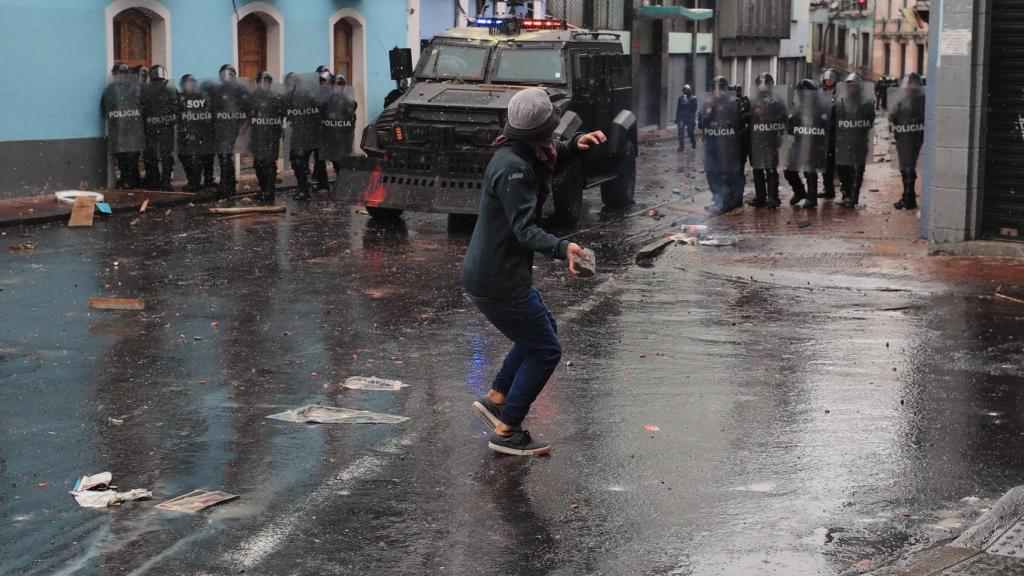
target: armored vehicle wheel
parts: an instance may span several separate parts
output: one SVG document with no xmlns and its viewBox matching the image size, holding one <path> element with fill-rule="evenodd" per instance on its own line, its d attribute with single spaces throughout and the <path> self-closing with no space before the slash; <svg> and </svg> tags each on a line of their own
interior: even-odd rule
<svg viewBox="0 0 1024 576">
<path fill-rule="evenodd" d="M 374 218 L 387 219 L 394 219 L 400 217 L 404 210 L 375 207 L 371 207 L 367 206 L 366 209 L 369 215 Z"/>
<path fill-rule="evenodd" d="M 566 225 L 575 225 L 581 219 L 583 208 L 583 193 L 586 181 L 582 158 L 578 158 L 555 174 L 552 184 L 555 213 L 555 219 L 560 223 Z"/>
<path fill-rule="evenodd" d="M 613 180 L 601 184 L 601 191 L 602 201 L 605 207 L 613 210 L 625 208 L 633 204 L 636 176 L 636 157 L 631 149 L 620 161 L 619 166 L 616 171 L 617 177 Z"/>
</svg>

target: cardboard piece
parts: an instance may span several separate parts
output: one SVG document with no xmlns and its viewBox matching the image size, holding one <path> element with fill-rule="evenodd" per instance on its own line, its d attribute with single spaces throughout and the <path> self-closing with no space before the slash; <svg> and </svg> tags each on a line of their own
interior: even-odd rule
<svg viewBox="0 0 1024 576">
<path fill-rule="evenodd" d="M 193 491 L 156 505 L 156 508 L 171 511 L 187 513 L 191 514 L 220 503 L 236 499 L 238 495 L 231 494 L 219 491 L 215 491 L 193 490 Z"/>
<path fill-rule="evenodd" d="M 96 198 L 91 196 L 80 196 L 75 199 L 68 225 L 69 228 L 88 227 L 92 227 L 96 201 Z"/>
<path fill-rule="evenodd" d="M 665 238 L 661 238 L 645 246 L 639 250 L 636 256 L 636 260 L 641 260 L 654 257 L 661 253 L 666 247 L 675 241 L 670 237 Z"/>
<path fill-rule="evenodd" d="M 120 298 L 96 297 L 89 300 L 89 307 L 93 309 L 112 310 L 144 310 L 144 303 L 141 299 L 129 298 Z"/>
</svg>

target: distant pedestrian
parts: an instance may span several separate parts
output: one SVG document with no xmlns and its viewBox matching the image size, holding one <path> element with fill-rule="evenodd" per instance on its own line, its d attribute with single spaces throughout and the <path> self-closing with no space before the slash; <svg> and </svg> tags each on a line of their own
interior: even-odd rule
<svg viewBox="0 0 1024 576">
<path fill-rule="evenodd" d="M 685 151 L 685 143 L 688 136 L 692 149 L 696 149 L 696 141 L 695 132 L 698 104 L 697 98 L 694 94 L 691 86 L 688 84 L 683 87 L 681 95 L 677 98 L 677 110 L 675 120 L 678 131 L 678 151 L 682 152 Z"/>
<path fill-rule="evenodd" d="M 479 216 L 463 264 L 463 284 L 470 298 L 488 320 L 514 343 L 487 394 L 473 403 L 474 410 L 492 430 L 489 447 L 498 452 L 521 456 L 543 455 L 551 451 L 548 444 L 534 440 L 521 424 L 560 361 L 561 349 L 555 319 L 532 283 L 534 253 L 567 261 L 570 273 L 577 276 L 576 259 L 588 257 L 579 245 L 548 233 L 539 226 L 543 204 L 550 193 L 556 160 L 567 159 L 607 140 L 603 132 L 576 135 L 569 141 L 555 140 L 553 134 L 559 122 L 559 114 L 544 89 L 528 88 L 516 94 L 509 103 L 507 123 L 494 145 L 497 149 L 486 169 Z"/>
</svg>

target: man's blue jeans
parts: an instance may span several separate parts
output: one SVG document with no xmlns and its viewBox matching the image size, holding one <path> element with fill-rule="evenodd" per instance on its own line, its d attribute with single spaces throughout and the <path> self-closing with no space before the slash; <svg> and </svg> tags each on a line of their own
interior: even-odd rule
<svg viewBox="0 0 1024 576">
<path fill-rule="evenodd" d="M 531 288 L 528 297 L 518 302 L 489 299 L 470 295 L 471 299 L 491 324 L 514 342 L 493 382 L 492 389 L 507 396 L 500 418 L 507 426 L 519 426 L 561 360 L 561 347 L 557 334 L 557 327 L 554 317 L 543 301 L 537 288 Z"/>
</svg>

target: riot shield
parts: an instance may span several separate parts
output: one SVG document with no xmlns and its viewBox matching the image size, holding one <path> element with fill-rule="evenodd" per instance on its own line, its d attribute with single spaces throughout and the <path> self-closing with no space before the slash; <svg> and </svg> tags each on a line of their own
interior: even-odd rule
<svg viewBox="0 0 1024 576">
<path fill-rule="evenodd" d="M 704 93 L 699 96 L 698 115 L 698 125 L 702 132 L 702 140 L 704 144 L 704 163 L 706 172 L 738 172 L 742 170 L 740 134 L 740 119 L 735 94 L 731 91 L 717 97 L 712 93 Z"/>
<path fill-rule="evenodd" d="M 829 134 L 831 127 L 831 93 L 813 90 L 794 90 L 792 98 L 792 105 L 787 121 L 788 158 L 785 165 L 787 170 L 799 172 L 819 172 L 825 168 L 827 161 Z"/>
<path fill-rule="evenodd" d="M 214 83 L 209 79 L 199 80 L 193 79 L 188 82 L 179 83 L 179 118 L 177 130 L 177 150 L 180 155 L 191 156 L 211 155 L 216 153 L 216 147 L 214 126 L 213 97 L 210 90 Z"/>
<path fill-rule="evenodd" d="M 837 91 L 836 108 L 836 118 L 835 157 L 837 166 L 862 166 L 867 164 L 871 158 L 872 133 L 875 117 L 874 88 L 872 83 L 866 82 L 858 89 L 852 90 L 846 82 L 840 84 Z"/>
<path fill-rule="evenodd" d="M 250 95 L 249 118 L 249 129 L 246 152 L 250 154 L 255 160 L 277 160 L 280 156 L 280 150 L 287 111 L 288 100 L 285 86 L 275 83 L 268 87 L 256 86 Z"/>
<path fill-rule="evenodd" d="M 322 136 L 321 159 L 332 161 L 337 161 L 352 154 L 354 141 L 357 110 L 357 104 L 349 86 L 333 86 L 331 96 L 323 105 L 322 122 Z"/>
<path fill-rule="evenodd" d="M 318 76 L 312 73 L 306 74 L 289 73 L 286 77 L 284 90 L 287 107 L 287 130 L 285 136 L 289 149 L 293 152 L 307 152 L 320 148 L 321 138 L 321 114 L 319 96 L 320 87 Z"/>
<path fill-rule="evenodd" d="M 111 78 L 101 98 L 101 106 L 106 128 L 108 143 L 108 150 L 113 154 L 139 152 L 144 150 L 144 122 L 142 110 L 141 87 L 135 75 L 125 74 Z"/>
<path fill-rule="evenodd" d="M 236 78 L 227 80 L 218 80 L 208 86 L 207 91 L 211 96 L 214 119 L 215 145 L 217 154 L 228 154 L 244 152 L 248 147 L 246 141 L 248 133 L 248 115 L 250 104 L 250 95 L 253 83 L 251 79 L 243 78 Z"/>
<path fill-rule="evenodd" d="M 921 149 L 924 143 L 925 123 L 925 95 L 924 90 L 921 86 L 914 87 L 908 86 L 891 93 L 889 103 L 889 127 L 895 152 L 892 157 L 896 167 L 901 170 L 912 170 L 916 169 Z"/>
<path fill-rule="evenodd" d="M 750 128 L 751 147 L 750 151 L 751 167 L 755 169 L 775 169 L 780 165 L 780 152 L 787 127 L 786 122 L 789 106 L 788 88 L 782 86 L 775 86 L 770 90 L 756 91 L 751 95 Z"/>
</svg>

